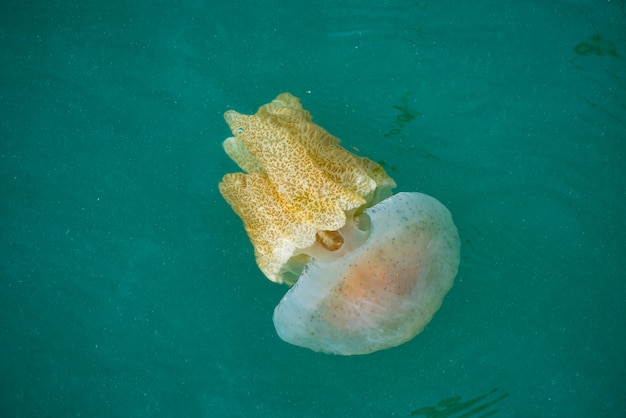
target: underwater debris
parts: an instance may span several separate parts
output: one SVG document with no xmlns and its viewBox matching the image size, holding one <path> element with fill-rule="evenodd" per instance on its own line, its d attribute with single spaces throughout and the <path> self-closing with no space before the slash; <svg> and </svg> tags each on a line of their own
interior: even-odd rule
<svg viewBox="0 0 626 418">
<path fill-rule="evenodd" d="M 491 409 L 492 406 L 508 396 L 509 394 L 505 393 L 497 398 L 486 402 L 487 403 L 480 403 L 498 390 L 498 387 L 485 394 L 461 403 L 461 396 L 456 396 L 444 399 L 438 402 L 437 406 L 427 407 L 420 408 L 409 413 L 410 416 L 421 416 L 429 418 L 440 418 L 455 417 L 459 418 L 476 416 L 481 418 L 491 416 L 497 413 L 499 409 Z"/>
<path fill-rule="evenodd" d="M 397 110 L 396 120 L 393 123 L 396 127 L 387 132 L 384 136 L 387 137 L 394 135 L 400 134 L 404 126 L 422 114 L 415 110 L 409 108 L 409 97 L 412 93 L 409 92 L 403 97 L 398 100 L 399 104 L 392 106 L 392 108 Z"/>
<path fill-rule="evenodd" d="M 617 58 L 619 56 L 616 49 L 615 44 L 611 41 L 603 39 L 599 34 L 595 34 L 586 41 L 580 43 L 574 47 L 575 52 L 579 55 L 584 56 L 594 55 L 599 56 L 605 56 L 609 55 Z"/>
</svg>

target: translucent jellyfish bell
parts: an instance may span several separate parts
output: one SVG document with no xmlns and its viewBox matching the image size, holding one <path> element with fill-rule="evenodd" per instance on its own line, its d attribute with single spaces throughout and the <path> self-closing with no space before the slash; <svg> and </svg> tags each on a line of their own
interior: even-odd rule
<svg viewBox="0 0 626 418">
<path fill-rule="evenodd" d="M 328 353 L 348 355 L 369 353 L 399 345 L 411 339 L 422 330 L 439 308 L 445 295 L 452 286 L 459 262 L 459 238 L 450 214 L 446 208 L 434 198 L 420 193 L 399 193 L 366 210 L 364 216 L 369 216 L 369 236 L 361 246 L 335 259 L 312 259 L 296 283 L 286 294 L 274 311 L 274 323 L 279 336 L 289 343 Z"/>
<path fill-rule="evenodd" d="M 390 196 L 395 183 L 379 165 L 368 159 L 355 156 L 339 146 L 339 140 L 312 122 L 311 116 L 294 96 L 284 93 L 250 117 L 230 110 L 224 115 L 234 135 L 223 143 L 226 152 L 246 173 L 227 174 L 219 185 L 221 193 L 241 219 L 255 249 L 257 264 L 271 281 L 293 285 L 274 311 L 274 323 L 278 334 L 285 341 L 317 351 L 342 355 L 365 354 L 399 345 L 411 339 L 423 329 L 440 306 L 456 275 L 459 262 L 460 243 L 457 230 L 447 209 L 434 198 L 420 193 L 400 193 Z"/>
</svg>

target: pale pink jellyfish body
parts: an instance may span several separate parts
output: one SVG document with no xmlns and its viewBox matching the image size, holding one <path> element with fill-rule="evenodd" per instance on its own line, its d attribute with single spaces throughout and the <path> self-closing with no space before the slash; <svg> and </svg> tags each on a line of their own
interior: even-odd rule
<svg viewBox="0 0 626 418">
<path fill-rule="evenodd" d="M 459 262 L 460 243 L 457 230 L 447 209 L 434 198 L 420 193 L 400 193 L 390 196 L 395 183 L 378 164 L 350 153 L 338 145 L 340 141 L 312 122 L 309 113 L 301 107 L 299 100 L 285 92 L 250 117 L 229 110 L 225 116 L 235 136 L 226 140 L 224 146 L 227 153 L 246 173 L 227 174 L 220 185 L 220 192 L 241 218 L 252 242 L 259 267 L 271 281 L 293 285 L 275 309 L 274 322 L 278 335 L 289 343 L 327 353 L 346 355 L 365 354 L 399 345 L 411 339 L 423 329 L 440 306 L 456 275 Z"/>
<path fill-rule="evenodd" d="M 287 342 L 319 351 L 338 354 L 364 354 L 399 345 L 411 339 L 423 329 L 440 306 L 445 295 L 452 286 L 459 262 L 459 239 L 450 214 L 444 206 L 432 197 L 418 193 L 399 193 L 364 211 L 370 219 L 371 231 L 365 243 L 355 250 L 333 260 L 311 260 L 295 285 L 289 290 L 275 310 L 274 323 L 279 336 Z"/>
</svg>

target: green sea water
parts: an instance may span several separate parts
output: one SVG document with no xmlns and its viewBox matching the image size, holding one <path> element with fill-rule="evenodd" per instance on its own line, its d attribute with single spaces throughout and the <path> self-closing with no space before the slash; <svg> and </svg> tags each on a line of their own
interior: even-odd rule
<svg viewBox="0 0 626 418">
<path fill-rule="evenodd" d="M 0 417 L 162 417 L 397 417 L 408 416 L 621 417 L 626 412 L 626 274 L 626 49 L 626 13 L 624 1 L 507 1 L 393 0 L 377 2 L 271 1 L 7 1 L 0 8 Z M 381 163 L 398 184 L 397 191 L 419 191 L 436 197 L 450 209 L 461 234 L 462 256 L 456 283 L 425 332 L 403 346 L 365 356 L 327 356 L 289 345 L 278 339 L 270 317 L 286 288 L 267 281 L 255 265 L 253 250 L 241 224 L 216 189 L 223 174 L 238 170 L 220 148 L 230 132 L 221 115 L 228 109 L 250 114 L 285 90 L 297 95 L 319 124 L 338 137 L 345 147 Z"/>
</svg>

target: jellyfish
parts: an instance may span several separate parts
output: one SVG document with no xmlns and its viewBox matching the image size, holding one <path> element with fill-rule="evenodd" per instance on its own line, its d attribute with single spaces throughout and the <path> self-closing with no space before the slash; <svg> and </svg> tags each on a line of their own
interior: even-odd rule
<svg viewBox="0 0 626 418">
<path fill-rule="evenodd" d="M 223 142 L 224 151 L 244 171 L 225 175 L 219 186 L 220 193 L 241 219 L 253 247 L 258 268 L 270 280 L 290 287 L 274 311 L 273 320 L 277 334 L 286 342 L 328 354 L 360 355 L 394 347 L 409 341 L 424 329 L 440 306 L 457 273 L 460 257 L 460 239 L 450 213 L 436 198 L 417 192 L 391 193 L 396 184 L 380 165 L 367 158 L 358 156 L 341 147 L 338 139 L 313 122 L 310 113 L 303 108 L 298 98 L 284 92 L 268 104 L 261 106 L 255 115 L 246 115 L 230 110 L 223 115 L 233 134 Z"/>
</svg>

